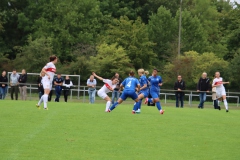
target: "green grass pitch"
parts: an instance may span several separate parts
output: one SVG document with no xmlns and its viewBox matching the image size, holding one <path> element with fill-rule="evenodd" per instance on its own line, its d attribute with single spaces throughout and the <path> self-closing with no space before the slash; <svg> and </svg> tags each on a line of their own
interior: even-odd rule
<svg viewBox="0 0 240 160">
<path fill-rule="evenodd" d="M 7 160 L 64 160 L 68 159 L 99 160 L 157 160 L 161 159 L 166 160 L 240 160 L 240 110 L 230 110 L 227 114 L 224 109 L 220 111 L 208 108 L 202 110 L 195 108 L 187 108 L 179 109 L 172 107 L 164 107 L 165 113 L 161 116 L 155 107 L 148 107 L 144 105 L 142 108 L 142 113 L 135 115 L 131 114 L 132 104 L 123 104 L 117 107 L 112 113 L 104 113 L 105 103 L 90 105 L 86 103 L 55 103 L 53 102 L 49 103 L 49 110 L 37 109 L 35 106 L 36 101 L 0 101 L 0 159 Z"/>
</svg>

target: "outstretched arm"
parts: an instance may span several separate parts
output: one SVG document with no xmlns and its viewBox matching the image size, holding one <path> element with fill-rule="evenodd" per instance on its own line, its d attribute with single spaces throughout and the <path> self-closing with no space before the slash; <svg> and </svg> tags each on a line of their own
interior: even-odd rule
<svg viewBox="0 0 240 160">
<path fill-rule="evenodd" d="M 102 81 L 103 81 L 103 78 L 99 76 L 98 76 L 93 72 L 92 71 L 92 75 Z"/>
<path fill-rule="evenodd" d="M 229 82 L 222 82 L 222 84 L 229 84 Z"/>
</svg>

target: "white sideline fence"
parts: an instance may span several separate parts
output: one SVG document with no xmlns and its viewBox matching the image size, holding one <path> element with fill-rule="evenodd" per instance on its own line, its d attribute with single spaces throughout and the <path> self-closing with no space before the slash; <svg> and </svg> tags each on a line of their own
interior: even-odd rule
<svg viewBox="0 0 240 160">
<path fill-rule="evenodd" d="M 89 87 L 85 86 L 76 85 L 72 87 L 74 88 L 70 90 L 70 100 L 74 99 L 73 98 L 73 92 L 77 92 L 77 99 L 80 99 L 80 93 L 82 93 L 82 102 L 86 102 L 86 99 L 88 102 L 88 98 L 87 100 L 86 97 L 88 94 L 88 88 Z M 185 96 L 188 96 L 188 103 L 191 108 L 192 104 L 193 97 L 198 97 L 199 95 L 195 93 L 199 93 L 196 91 L 188 90 L 184 90 L 185 94 Z M 32 100 L 33 95 L 33 91 L 38 89 L 37 84 L 35 84 L 25 83 L 25 84 L 27 87 L 28 95 L 28 99 L 31 100 Z M 167 104 L 167 97 L 170 96 L 175 96 L 175 93 L 173 93 L 177 91 L 173 90 L 161 89 L 161 91 L 160 95 L 164 95 L 164 103 Z M 236 95 L 240 95 L 240 93 L 238 92 L 226 92 L 227 94 L 226 98 L 232 98 L 237 99 L 237 103 L 236 101 L 237 107 L 239 107 L 239 96 L 234 96 Z M 207 97 L 212 97 L 212 95 L 209 95 L 213 92 L 208 92 L 207 95 Z M 97 89 L 101 88 L 101 86 L 97 86 Z M 8 91 L 11 87 L 12 86 L 8 86 Z M 55 90 L 53 86 L 52 90 Z M 166 93 L 168 92 L 173 92 L 171 93 Z M 236 94 L 234 95 L 229 95 L 231 94 Z M 37 92 L 34 93 L 38 93 L 38 91 Z"/>
</svg>

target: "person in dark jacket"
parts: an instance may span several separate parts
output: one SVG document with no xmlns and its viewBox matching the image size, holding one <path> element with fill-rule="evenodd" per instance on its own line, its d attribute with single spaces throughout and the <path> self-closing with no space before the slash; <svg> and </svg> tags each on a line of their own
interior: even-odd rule
<svg viewBox="0 0 240 160">
<path fill-rule="evenodd" d="M 8 82 L 8 80 L 5 69 L 2 73 L 2 75 L 0 77 L 0 100 L 3 99 L 1 100 L 5 99 L 8 88 L 8 83 L 7 85 Z"/>
<path fill-rule="evenodd" d="M 64 80 L 61 76 L 61 74 L 57 74 L 57 77 L 52 81 L 54 81 L 55 89 L 56 99 L 55 97 L 55 102 L 59 102 L 59 101 L 61 94 L 63 82 Z"/>
<path fill-rule="evenodd" d="M 27 74 L 25 69 L 22 69 L 22 74 L 20 76 L 18 80 L 19 84 L 19 88 L 20 94 L 22 100 L 26 100 L 27 98 L 27 86 L 25 84 L 27 81 Z"/>
<path fill-rule="evenodd" d="M 179 105 L 179 99 L 181 103 L 181 108 L 183 108 L 184 104 L 184 94 L 183 90 L 185 90 L 185 83 L 182 79 L 181 75 L 178 75 L 177 80 L 175 83 L 174 88 L 174 90 L 178 90 L 175 92 L 176 100 L 176 106 L 178 109 Z"/>
<path fill-rule="evenodd" d="M 63 90 L 64 94 L 64 98 L 65 102 L 67 102 L 70 90 L 73 85 L 72 81 L 69 79 L 69 76 L 66 76 L 64 82 L 63 81 L 64 92 Z"/>
<path fill-rule="evenodd" d="M 198 83 L 197 86 L 197 92 L 199 92 L 200 104 L 199 102 L 198 108 L 199 108 L 203 109 L 204 107 L 204 103 L 206 100 L 206 92 L 209 92 L 210 88 L 210 81 L 208 77 L 207 79 L 207 74 L 205 71 L 203 74 L 202 72 L 202 77 L 200 78 Z"/>
<path fill-rule="evenodd" d="M 39 99 L 41 99 L 41 98 L 44 93 L 44 89 L 41 81 L 42 81 L 42 76 L 44 75 L 40 75 L 37 80 L 38 88 L 39 95 Z"/>
</svg>

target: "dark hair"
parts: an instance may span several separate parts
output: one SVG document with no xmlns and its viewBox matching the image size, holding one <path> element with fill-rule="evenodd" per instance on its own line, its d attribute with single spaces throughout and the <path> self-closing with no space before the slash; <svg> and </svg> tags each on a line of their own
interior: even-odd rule
<svg viewBox="0 0 240 160">
<path fill-rule="evenodd" d="M 57 75 L 61 75 L 61 73 L 57 73 Z"/>
<path fill-rule="evenodd" d="M 114 75 L 111 79 L 113 81 L 115 79 L 119 79 L 115 76 Z"/>
<path fill-rule="evenodd" d="M 158 69 L 154 68 L 153 70 L 156 70 L 158 73 Z"/>
<path fill-rule="evenodd" d="M 58 58 L 54 55 L 52 55 L 52 57 L 51 55 L 49 59 L 51 63 L 53 61 Z"/>
<path fill-rule="evenodd" d="M 16 71 L 16 69 L 13 69 L 13 71 Z"/>
<path fill-rule="evenodd" d="M 130 71 L 129 74 L 130 76 L 134 76 L 135 73 L 132 71 Z"/>
</svg>

